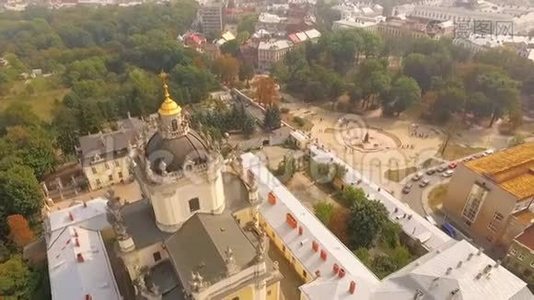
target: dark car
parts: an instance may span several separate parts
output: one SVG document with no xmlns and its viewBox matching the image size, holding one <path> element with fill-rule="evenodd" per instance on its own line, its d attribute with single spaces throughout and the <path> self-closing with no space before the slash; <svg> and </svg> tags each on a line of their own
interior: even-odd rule
<svg viewBox="0 0 534 300">
<path fill-rule="evenodd" d="M 410 193 L 412 186 L 413 186 L 412 183 L 408 183 L 403 187 L 402 191 L 405 195 L 406 194 Z"/>
</svg>

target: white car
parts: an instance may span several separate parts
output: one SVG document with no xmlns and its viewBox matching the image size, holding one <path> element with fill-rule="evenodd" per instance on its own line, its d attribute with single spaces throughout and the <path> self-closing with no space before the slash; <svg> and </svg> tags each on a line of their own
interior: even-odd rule
<svg viewBox="0 0 534 300">
<path fill-rule="evenodd" d="M 421 179 L 423 177 L 423 173 L 421 172 L 417 172 L 419 173 L 415 173 L 417 174 L 413 176 L 412 179 L 413 181 L 417 181 Z"/>
<path fill-rule="evenodd" d="M 442 173 L 443 178 L 444 177 L 451 177 L 453 175 L 454 171 L 455 170 L 448 170 Z"/>
<path fill-rule="evenodd" d="M 419 186 L 422 188 L 426 187 L 430 182 L 431 181 L 427 178 L 424 178 L 420 181 Z"/>
</svg>

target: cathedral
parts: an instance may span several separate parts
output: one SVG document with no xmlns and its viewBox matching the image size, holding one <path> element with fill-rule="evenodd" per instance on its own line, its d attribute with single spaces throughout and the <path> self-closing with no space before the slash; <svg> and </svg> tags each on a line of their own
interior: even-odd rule
<svg viewBox="0 0 534 300">
<path fill-rule="evenodd" d="M 116 253 L 129 276 L 137 299 L 220 299 L 237 300 L 241 299 L 274 300 L 279 298 L 279 282 L 282 277 L 276 264 L 267 257 L 268 239 L 259 227 L 254 225 L 256 197 L 250 193 L 238 175 L 225 165 L 222 157 L 201 135 L 191 128 L 181 108 L 171 97 L 165 78 L 163 78 L 164 99 L 159 109 L 152 136 L 147 136 L 136 152 L 131 153 L 132 171 L 141 188 L 144 200 L 121 205 L 113 194 L 109 195 L 108 218 L 116 237 L 118 246 Z"/>
</svg>

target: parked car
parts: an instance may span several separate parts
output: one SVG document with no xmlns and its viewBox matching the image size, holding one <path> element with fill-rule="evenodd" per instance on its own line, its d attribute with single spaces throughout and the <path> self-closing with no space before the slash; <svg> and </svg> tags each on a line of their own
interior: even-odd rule
<svg viewBox="0 0 534 300">
<path fill-rule="evenodd" d="M 402 191 L 405 195 L 406 194 L 410 193 L 412 186 L 413 186 L 412 183 L 408 183 L 403 187 Z"/>
<path fill-rule="evenodd" d="M 442 165 L 437 168 L 437 172 L 441 172 L 440 173 L 445 171 L 446 169 L 447 171 L 448 166 L 446 165 Z"/>
<path fill-rule="evenodd" d="M 488 149 L 484 151 L 484 156 L 486 156 L 494 153 L 494 150 L 492 149 Z"/>
<path fill-rule="evenodd" d="M 413 181 L 417 181 L 421 179 L 423 177 L 423 173 L 421 172 L 419 172 L 415 174 L 412 178 Z"/>
<path fill-rule="evenodd" d="M 453 175 L 454 171 L 455 170 L 449 169 L 451 170 L 448 170 L 442 173 L 442 176 L 445 177 L 451 177 Z"/>
<path fill-rule="evenodd" d="M 430 182 L 431 181 L 427 178 L 424 178 L 420 181 L 419 186 L 423 188 L 427 186 Z"/>
<path fill-rule="evenodd" d="M 455 169 L 457 167 L 457 163 L 455 162 L 451 162 L 450 164 L 449 162 L 448 168 L 451 169 Z"/>
<path fill-rule="evenodd" d="M 435 168 L 431 168 L 427 170 L 426 173 L 428 175 L 433 175 L 436 171 L 436 169 Z"/>
</svg>

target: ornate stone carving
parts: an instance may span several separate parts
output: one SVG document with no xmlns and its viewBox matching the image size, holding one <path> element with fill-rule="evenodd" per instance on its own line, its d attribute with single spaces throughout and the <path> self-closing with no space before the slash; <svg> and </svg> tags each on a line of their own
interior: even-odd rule
<svg viewBox="0 0 534 300">
<path fill-rule="evenodd" d="M 239 268 L 236 263 L 235 260 L 234 256 L 233 251 L 230 247 L 227 247 L 226 251 L 225 249 L 225 260 L 227 272 L 227 275 L 230 276 L 238 272 L 239 270 Z"/>
</svg>

